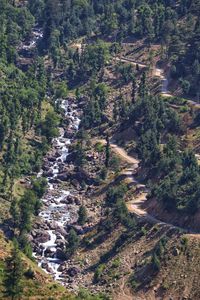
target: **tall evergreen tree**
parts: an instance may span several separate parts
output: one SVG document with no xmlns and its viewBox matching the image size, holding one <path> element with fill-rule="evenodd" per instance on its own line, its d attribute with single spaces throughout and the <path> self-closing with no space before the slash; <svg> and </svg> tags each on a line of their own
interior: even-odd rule
<svg viewBox="0 0 200 300">
<path fill-rule="evenodd" d="M 14 242 L 14 246 L 11 252 L 11 256 L 9 256 L 6 260 L 5 281 L 4 279 L 5 292 L 5 296 L 8 297 L 13 300 L 18 299 L 21 297 L 23 290 L 22 284 L 23 266 L 19 251 L 18 246 L 16 242 Z"/>
</svg>

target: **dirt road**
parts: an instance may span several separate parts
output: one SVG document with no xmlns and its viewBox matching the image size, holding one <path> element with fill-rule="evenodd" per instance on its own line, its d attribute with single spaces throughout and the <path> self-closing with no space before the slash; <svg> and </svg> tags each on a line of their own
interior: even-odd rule
<svg viewBox="0 0 200 300">
<path fill-rule="evenodd" d="M 126 151 L 121 147 L 114 143 L 110 143 L 110 146 L 113 151 L 114 152 L 120 156 L 121 158 L 122 159 L 126 161 L 126 162 L 130 164 L 137 165 L 136 167 L 138 167 L 139 163 L 139 160 L 133 157 L 128 155 Z M 106 140 L 102 139 L 97 141 L 104 145 L 106 144 Z"/>
<path fill-rule="evenodd" d="M 173 228 L 181 231 L 184 233 L 189 233 L 195 237 L 199 237 L 200 235 L 193 232 L 190 233 L 187 229 L 182 228 L 166 222 L 164 222 L 153 216 L 149 214 L 143 209 L 141 208 L 143 203 L 147 200 L 148 191 L 145 185 L 140 184 L 134 177 L 134 171 L 138 168 L 139 164 L 139 160 L 127 154 L 125 150 L 114 143 L 111 143 L 110 146 L 113 151 L 123 160 L 127 162 L 130 166 L 129 169 L 125 170 L 122 175 L 127 175 L 130 181 L 131 180 L 133 184 L 137 185 L 138 189 L 141 189 L 141 192 L 130 201 L 126 203 L 129 212 L 133 213 L 141 219 L 141 218 L 148 222 L 152 224 L 156 224 L 166 226 L 170 228 Z M 106 144 L 106 140 L 101 139 L 97 141 L 105 145 Z"/>
</svg>

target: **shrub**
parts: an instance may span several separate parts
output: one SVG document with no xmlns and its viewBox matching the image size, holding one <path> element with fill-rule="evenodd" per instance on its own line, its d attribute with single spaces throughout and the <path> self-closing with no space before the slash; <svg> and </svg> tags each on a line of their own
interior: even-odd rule
<svg viewBox="0 0 200 300">
<path fill-rule="evenodd" d="M 105 269 L 105 264 L 100 264 L 95 271 L 94 276 L 94 283 L 96 283 L 100 281 L 102 276 L 102 274 Z"/>
</svg>

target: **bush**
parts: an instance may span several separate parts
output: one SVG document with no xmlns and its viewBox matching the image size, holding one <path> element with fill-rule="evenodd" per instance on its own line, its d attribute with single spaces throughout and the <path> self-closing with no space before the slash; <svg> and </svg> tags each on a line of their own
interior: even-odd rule
<svg viewBox="0 0 200 300">
<path fill-rule="evenodd" d="M 78 236 L 74 229 L 73 228 L 69 231 L 68 240 L 68 248 L 66 249 L 66 253 L 67 257 L 69 257 L 73 255 L 78 248 L 79 246 L 80 241 Z"/>
<path fill-rule="evenodd" d="M 100 264 L 97 268 L 94 274 L 94 283 L 97 283 L 101 280 L 102 274 L 105 269 L 105 264 Z"/>
<path fill-rule="evenodd" d="M 105 180 L 107 176 L 107 168 L 105 167 L 104 166 L 101 170 L 100 174 L 100 178 L 103 180 Z"/>
<path fill-rule="evenodd" d="M 25 270 L 24 276 L 29 279 L 34 279 L 35 275 L 33 270 L 30 268 L 26 271 Z"/>
<path fill-rule="evenodd" d="M 154 253 L 152 258 L 152 262 L 153 268 L 155 271 L 159 271 L 160 269 L 160 260 L 158 256 Z"/>
<path fill-rule="evenodd" d="M 116 156 L 112 156 L 112 157 L 109 163 L 110 164 L 110 168 L 115 172 L 119 172 L 120 166 L 120 159 Z"/>
<path fill-rule="evenodd" d="M 188 238 L 187 237 L 183 237 L 181 240 L 181 249 L 184 253 L 188 248 Z"/>
<path fill-rule="evenodd" d="M 102 153 L 104 150 L 104 145 L 101 143 L 99 142 L 95 144 L 95 149 L 98 153 Z"/>
<path fill-rule="evenodd" d="M 87 219 L 87 211 L 85 206 L 81 205 L 78 212 L 78 224 L 80 225 L 84 225 L 86 223 Z"/>
<path fill-rule="evenodd" d="M 118 258 L 114 259 L 112 264 L 112 268 L 118 268 L 120 265 L 120 260 L 121 259 Z"/>
<path fill-rule="evenodd" d="M 132 276 L 130 280 L 130 284 L 133 290 L 135 290 L 139 285 L 139 284 L 135 278 L 135 276 Z"/>
<path fill-rule="evenodd" d="M 33 190 L 39 198 L 42 198 L 45 192 L 46 192 L 47 186 L 47 182 L 46 178 L 40 177 L 42 178 L 33 179 L 32 182 L 32 186 Z"/>
</svg>

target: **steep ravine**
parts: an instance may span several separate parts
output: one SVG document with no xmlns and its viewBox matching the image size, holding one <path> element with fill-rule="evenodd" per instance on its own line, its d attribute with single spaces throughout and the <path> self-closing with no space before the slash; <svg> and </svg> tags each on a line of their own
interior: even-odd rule
<svg viewBox="0 0 200 300">
<path fill-rule="evenodd" d="M 53 140 L 51 150 L 44 159 L 43 167 L 36 177 L 46 176 L 48 184 L 47 190 L 42 200 L 43 205 L 39 216 L 35 221 L 33 225 L 33 229 L 31 233 L 30 238 L 33 248 L 33 255 L 41 268 L 55 279 L 64 284 L 67 276 L 63 273 L 67 270 L 62 267 L 64 260 L 64 255 L 67 233 L 65 226 L 76 219 L 77 215 L 77 211 L 80 204 L 79 198 L 75 195 L 77 191 L 70 190 L 66 187 L 67 177 L 67 167 L 65 162 L 68 154 L 68 149 L 78 130 L 80 121 L 81 111 L 76 103 L 74 103 L 75 98 L 70 98 L 66 99 L 57 99 L 57 102 L 64 111 L 64 115 L 63 126 L 59 128 L 59 136 Z M 37 46 L 43 35 L 42 29 L 35 25 L 29 37 L 18 46 L 18 64 L 21 69 L 25 71 L 31 63 L 34 58 L 33 53 Z"/>
<path fill-rule="evenodd" d="M 66 99 L 59 100 L 60 101 L 69 125 L 65 128 L 59 128 L 59 137 L 53 140 L 51 153 L 45 159 L 43 168 L 37 176 L 46 176 L 48 183 L 48 188 L 46 193 L 42 200 L 43 206 L 39 215 L 40 219 L 32 231 L 32 241 L 34 252 L 34 256 L 38 262 L 39 265 L 48 273 L 53 275 L 54 279 L 58 280 L 64 283 L 64 275 L 60 267 L 64 261 L 65 240 L 67 235 L 66 226 L 72 219 L 71 213 L 74 217 L 75 209 L 73 206 L 73 210 L 70 214 L 70 205 L 74 200 L 73 191 L 62 188 L 62 182 L 59 178 L 64 175 L 65 163 L 68 153 L 68 148 L 72 141 L 79 127 L 81 110 L 80 112 L 77 105 Z M 70 131 L 70 139 L 68 137 Z"/>
</svg>

